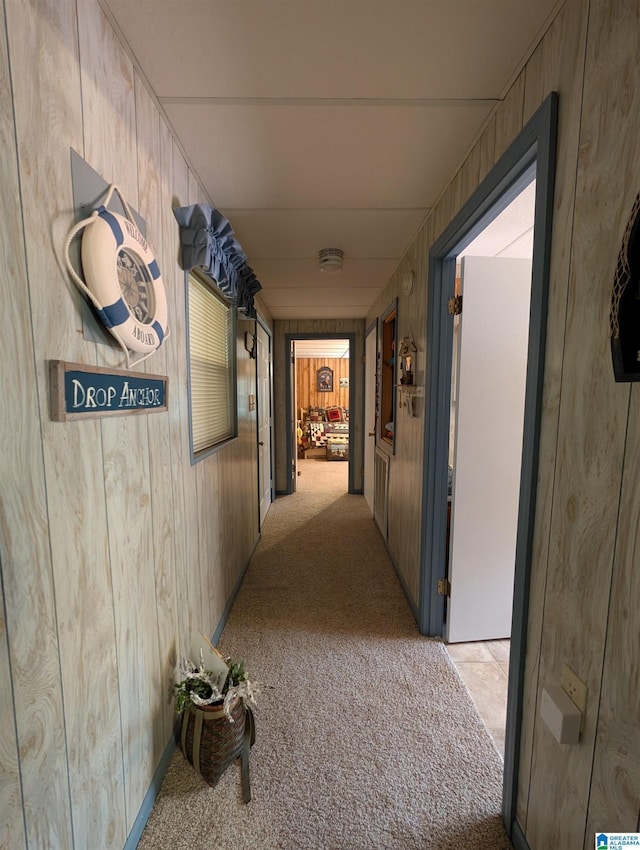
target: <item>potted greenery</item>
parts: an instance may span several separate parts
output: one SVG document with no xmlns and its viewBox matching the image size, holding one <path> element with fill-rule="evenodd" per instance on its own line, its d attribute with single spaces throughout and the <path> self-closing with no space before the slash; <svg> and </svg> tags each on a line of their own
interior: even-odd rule
<svg viewBox="0 0 640 850">
<path fill-rule="evenodd" d="M 174 685 L 176 711 L 181 714 L 180 747 L 187 760 L 209 785 L 215 785 L 229 765 L 237 758 L 241 757 L 243 798 L 246 803 L 250 800 L 249 763 L 249 751 L 255 740 L 255 727 L 252 709 L 257 689 L 248 678 L 243 661 L 224 658 L 208 643 L 199 650 L 199 665 L 185 657 L 179 667 L 183 679 Z"/>
<path fill-rule="evenodd" d="M 229 720 L 233 722 L 231 707 L 238 698 L 255 705 L 255 689 L 248 677 L 242 660 L 236 661 L 229 657 L 224 660 L 226 671 L 221 679 L 220 670 L 206 670 L 203 658 L 197 667 L 190 659 L 184 658 L 179 669 L 184 679 L 174 685 L 174 692 L 176 711 L 181 714 L 192 705 L 201 708 L 221 703 Z"/>
</svg>

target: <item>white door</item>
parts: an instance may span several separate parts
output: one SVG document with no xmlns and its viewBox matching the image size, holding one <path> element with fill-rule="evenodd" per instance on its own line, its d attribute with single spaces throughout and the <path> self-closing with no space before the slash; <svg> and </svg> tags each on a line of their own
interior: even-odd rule
<svg viewBox="0 0 640 850">
<path fill-rule="evenodd" d="M 271 418 L 270 349 L 270 337 L 260 324 L 256 323 L 257 402 L 258 438 L 258 478 L 260 523 L 261 527 L 272 500 L 271 441 Z"/>
<path fill-rule="evenodd" d="M 447 619 L 447 641 L 452 642 L 506 638 L 510 637 L 521 462 L 531 283 L 531 261 L 518 259 L 465 257 L 462 262 L 462 311 L 459 336 L 458 371 L 452 499 L 449 577 L 451 588 Z"/>
<path fill-rule="evenodd" d="M 373 516 L 374 513 L 374 468 L 375 446 L 375 392 L 377 336 L 375 328 L 365 338 L 365 387 L 364 474 L 364 497 Z"/>
</svg>

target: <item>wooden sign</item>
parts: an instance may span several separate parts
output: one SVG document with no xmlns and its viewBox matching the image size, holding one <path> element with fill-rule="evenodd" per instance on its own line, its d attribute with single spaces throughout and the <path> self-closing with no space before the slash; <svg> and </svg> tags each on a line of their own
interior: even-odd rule
<svg viewBox="0 0 640 850">
<path fill-rule="evenodd" d="M 76 419 L 164 411 L 168 410 L 168 380 L 167 376 L 151 375 L 138 372 L 94 367 L 58 360 L 49 361 L 50 377 L 51 420 L 63 422 Z"/>
<path fill-rule="evenodd" d="M 333 370 L 326 366 L 325 366 L 318 369 L 316 373 L 316 392 L 333 392 Z"/>
</svg>

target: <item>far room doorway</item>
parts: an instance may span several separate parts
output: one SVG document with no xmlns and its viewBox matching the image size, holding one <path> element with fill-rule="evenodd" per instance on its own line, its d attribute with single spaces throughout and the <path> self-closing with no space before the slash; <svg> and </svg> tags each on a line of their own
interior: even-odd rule
<svg viewBox="0 0 640 850">
<path fill-rule="evenodd" d="M 352 373 L 351 364 L 352 344 L 349 337 L 328 337 L 319 335 L 314 337 L 291 339 L 292 361 L 291 381 L 292 389 L 292 423 L 295 427 L 292 436 L 292 443 L 295 447 L 291 460 L 295 468 L 292 490 L 296 488 L 299 479 L 303 477 L 307 486 L 349 489 L 349 471 L 351 452 L 350 429 L 350 406 Z"/>
</svg>

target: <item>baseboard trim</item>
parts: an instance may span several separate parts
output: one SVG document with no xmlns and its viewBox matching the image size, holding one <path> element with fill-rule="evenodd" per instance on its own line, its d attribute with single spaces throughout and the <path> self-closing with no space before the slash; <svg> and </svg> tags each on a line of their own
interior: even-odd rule
<svg viewBox="0 0 640 850">
<path fill-rule="evenodd" d="M 219 640 L 238 593 L 244 581 L 248 567 L 255 551 L 255 549 L 260 539 L 259 533 L 253 545 L 251 553 L 232 591 L 216 628 L 211 639 L 214 646 L 217 644 Z"/>
<path fill-rule="evenodd" d="M 176 746 L 176 737 L 174 731 L 162 755 L 152 780 L 125 844 L 123 850 L 136 850 L 142 834 L 152 810 Z M 212 643 L 216 645 L 221 635 L 238 593 L 243 583 L 248 568 L 260 538 L 258 534 L 250 555 L 231 593 L 212 638 Z"/>
<path fill-rule="evenodd" d="M 418 609 L 412 597 L 407 584 L 400 570 L 393 554 L 389 547 L 389 545 L 376 521 L 373 517 L 372 520 L 382 539 L 398 579 L 407 602 L 418 625 L 419 625 L 419 620 Z"/>
<path fill-rule="evenodd" d="M 514 821 L 512 828 L 512 832 L 511 839 L 514 846 L 515 850 L 530 850 L 528 843 L 517 821 Z"/>
<path fill-rule="evenodd" d="M 170 761 L 175 749 L 176 744 L 173 734 L 165 749 L 153 777 L 152 781 L 129 834 L 123 850 L 135 850 L 140 840 L 142 834 L 152 810 L 161 785 L 169 765 Z"/>
</svg>

